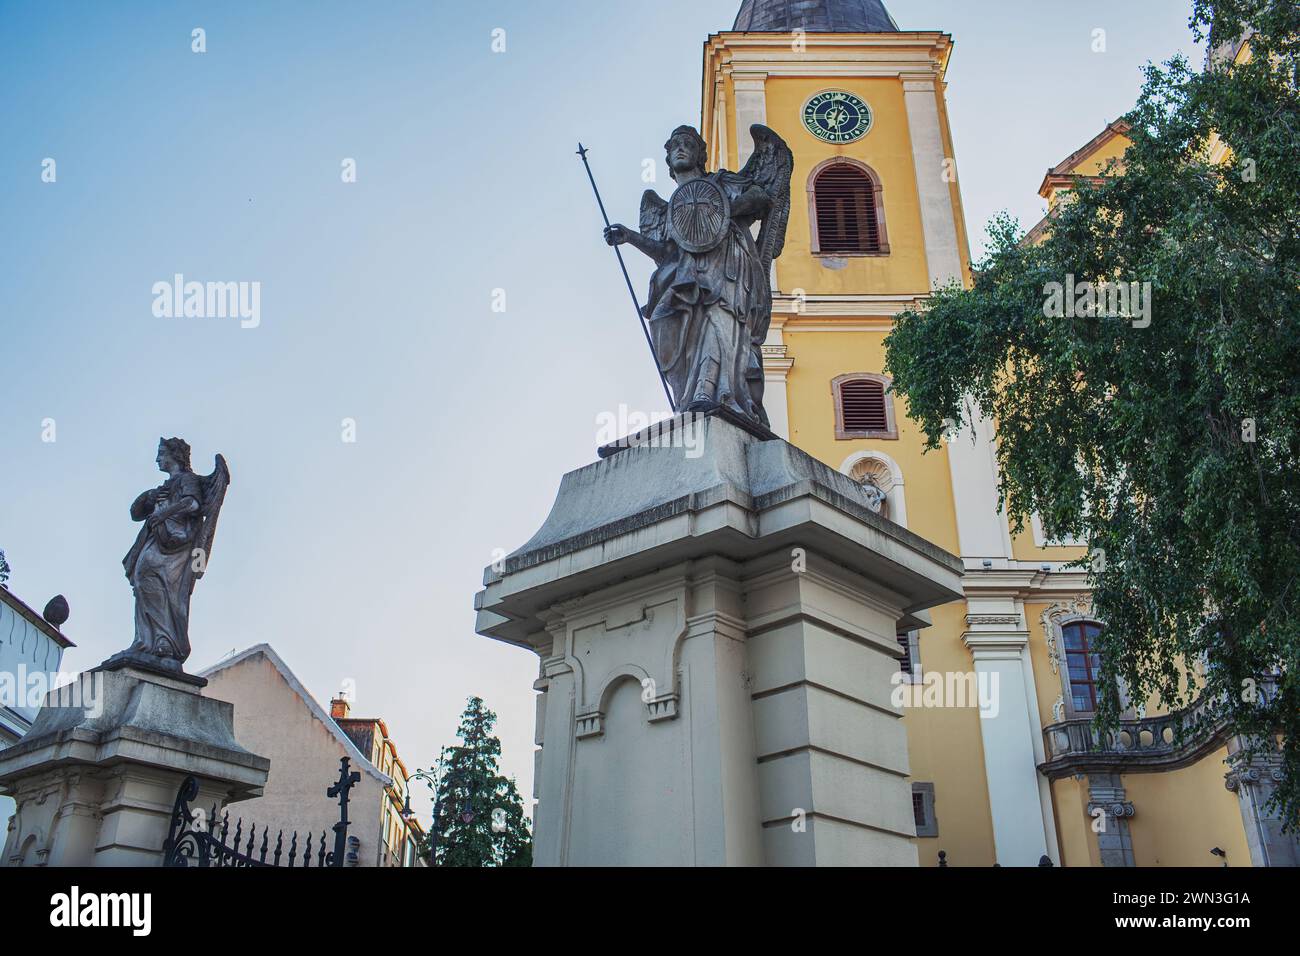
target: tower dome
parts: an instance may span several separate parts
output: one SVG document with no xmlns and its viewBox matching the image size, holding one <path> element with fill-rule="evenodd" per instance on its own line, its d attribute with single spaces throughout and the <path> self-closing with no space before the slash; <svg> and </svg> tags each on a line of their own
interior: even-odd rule
<svg viewBox="0 0 1300 956">
<path fill-rule="evenodd" d="M 900 32 L 881 0 L 744 0 L 732 30 L 739 32 L 788 32 L 798 30 L 814 33 L 867 33 Z"/>
</svg>

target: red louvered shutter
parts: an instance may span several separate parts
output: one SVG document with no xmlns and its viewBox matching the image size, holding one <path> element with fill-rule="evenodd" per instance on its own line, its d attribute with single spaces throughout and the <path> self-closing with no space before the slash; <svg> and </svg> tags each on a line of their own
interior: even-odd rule
<svg viewBox="0 0 1300 956">
<path fill-rule="evenodd" d="M 829 166 L 817 176 L 814 188 L 814 201 L 817 220 L 818 252 L 875 253 L 881 251 L 882 245 L 875 203 L 875 192 L 871 179 L 861 170 L 854 166 L 842 163 Z"/>
<path fill-rule="evenodd" d="M 845 381 L 840 387 L 843 431 L 848 432 L 887 432 L 889 428 L 883 382 L 871 380 Z"/>
</svg>

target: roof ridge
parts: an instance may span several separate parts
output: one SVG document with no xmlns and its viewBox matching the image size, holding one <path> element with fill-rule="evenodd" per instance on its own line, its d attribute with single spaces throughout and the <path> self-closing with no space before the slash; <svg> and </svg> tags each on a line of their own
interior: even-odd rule
<svg viewBox="0 0 1300 956">
<path fill-rule="evenodd" d="M 374 766 L 329 714 L 324 710 L 273 648 L 264 642 L 252 646 L 205 669 L 198 672 L 197 676 L 206 678 L 232 667 L 259 654 L 263 655 L 276 669 L 284 680 L 308 707 L 312 714 L 343 747 L 349 756 L 360 762 L 361 769 L 379 780 L 386 786 L 391 785 L 392 779 Z"/>
</svg>

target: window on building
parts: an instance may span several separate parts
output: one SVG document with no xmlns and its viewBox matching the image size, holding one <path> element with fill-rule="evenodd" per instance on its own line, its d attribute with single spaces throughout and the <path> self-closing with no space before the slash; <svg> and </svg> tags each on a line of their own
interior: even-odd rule
<svg viewBox="0 0 1300 956">
<path fill-rule="evenodd" d="M 906 683 L 919 683 L 922 679 L 922 671 L 919 653 L 919 635 L 915 630 L 896 635 L 903 656 L 900 660 L 900 670 L 906 677 Z"/>
<path fill-rule="evenodd" d="M 1096 641 L 1101 629 L 1099 624 L 1089 621 L 1074 621 L 1062 625 L 1062 631 L 1072 708 L 1075 713 L 1096 711 L 1098 696 L 1098 681 L 1100 670 L 1100 659 L 1095 649 Z"/>
<path fill-rule="evenodd" d="M 845 383 L 841 390 L 841 398 L 845 431 L 887 431 L 887 422 L 885 404 L 884 385 L 877 381 L 864 380 Z"/>
<path fill-rule="evenodd" d="M 882 193 L 878 180 L 865 166 L 849 160 L 835 159 L 815 170 L 810 185 L 814 253 L 833 255 L 874 255 L 887 254 L 889 250 L 884 227 Z"/>
<path fill-rule="evenodd" d="M 917 837 L 938 837 L 937 817 L 935 811 L 935 792 L 933 783 L 912 783 L 912 792 L 914 820 Z"/>
<path fill-rule="evenodd" d="M 862 438 L 876 438 L 896 440 L 898 436 L 890 388 L 891 380 L 887 376 L 871 373 L 853 373 L 836 377 L 832 383 L 836 420 L 836 439 L 843 440 Z"/>
</svg>

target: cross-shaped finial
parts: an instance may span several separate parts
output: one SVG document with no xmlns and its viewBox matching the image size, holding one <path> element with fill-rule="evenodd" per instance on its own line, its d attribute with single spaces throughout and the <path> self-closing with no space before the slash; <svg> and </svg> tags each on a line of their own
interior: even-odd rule
<svg viewBox="0 0 1300 956">
<path fill-rule="evenodd" d="M 579 141 L 578 146 L 577 154 L 585 160 L 588 151 Z"/>
<path fill-rule="evenodd" d="M 333 827 L 335 835 L 335 843 L 333 851 L 327 855 L 327 865 L 333 867 L 342 867 L 345 861 L 346 833 L 349 826 L 348 813 L 349 791 L 360 779 L 359 772 L 349 772 L 350 759 L 346 756 L 341 759 L 340 775 L 337 783 L 328 788 L 327 797 L 339 797 L 340 819 Z"/>
<path fill-rule="evenodd" d="M 346 804 L 349 790 L 360 780 L 360 774 L 356 772 L 349 772 L 350 758 L 344 756 L 341 760 L 340 776 L 338 781 L 327 790 L 327 797 L 340 797 L 340 804 Z"/>
</svg>

